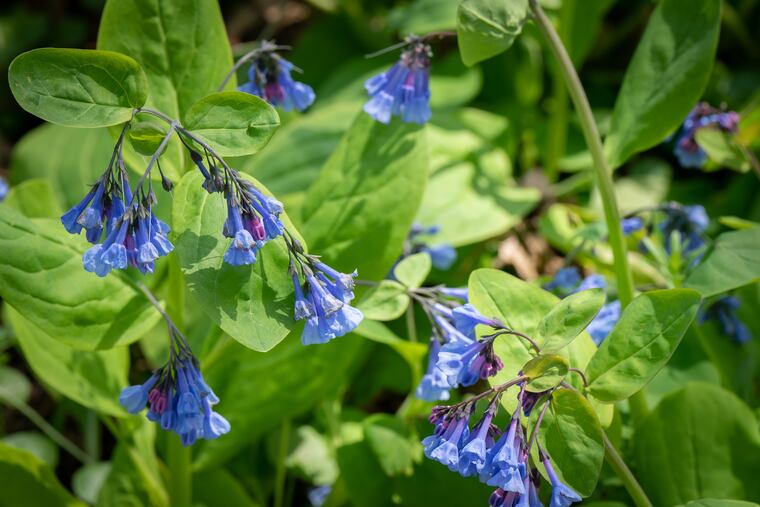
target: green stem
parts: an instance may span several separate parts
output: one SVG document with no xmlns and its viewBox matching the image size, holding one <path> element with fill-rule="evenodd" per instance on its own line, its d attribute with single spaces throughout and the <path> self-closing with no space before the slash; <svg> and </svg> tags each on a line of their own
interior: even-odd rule
<svg viewBox="0 0 760 507">
<path fill-rule="evenodd" d="M 602 432 L 605 449 L 605 456 L 608 462 L 622 482 L 637 507 L 654 507 L 645 492 L 623 460 L 617 450 L 609 439 L 605 432 Z"/>
<path fill-rule="evenodd" d="M 274 507 L 283 507 L 284 503 L 286 480 L 286 471 L 285 462 L 289 448 L 290 442 L 291 423 L 289 419 L 285 419 L 281 425 L 280 444 L 278 455 L 278 460 L 276 466 L 276 471 L 274 491 Z"/>
<path fill-rule="evenodd" d="M 192 495 L 191 486 L 192 482 L 191 457 L 191 448 L 183 446 L 179 437 L 172 433 L 167 432 L 167 464 L 170 471 L 168 489 L 172 507 L 191 507 Z"/>
<path fill-rule="evenodd" d="M 569 56 L 556 31 L 536 0 L 529 0 L 538 29 L 544 34 L 555 57 L 580 120 L 585 139 L 593 159 L 597 183 L 603 205 L 610 243 L 614 254 L 614 266 L 617 282 L 618 296 L 624 308 L 633 298 L 633 281 L 628 264 L 627 253 L 614 191 L 611 171 L 607 163 L 599 133 L 587 97 Z"/>
<path fill-rule="evenodd" d="M 406 312 L 406 324 L 408 335 L 409 341 L 413 342 L 417 342 L 417 336 L 415 318 L 414 313 L 414 309 L 411 300 L 407 307 Z"/>
</svg>

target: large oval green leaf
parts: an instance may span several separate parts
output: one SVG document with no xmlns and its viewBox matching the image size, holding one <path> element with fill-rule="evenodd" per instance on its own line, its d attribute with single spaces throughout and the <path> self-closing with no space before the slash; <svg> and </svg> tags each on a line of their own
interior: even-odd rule
<svg viewBox="0 0 760 507">
<path fill-rule="evenodd" d="M 703 383 L 692 383 L 683 389 L 664 398 L 654 411 L 648 415 L 636 430 L 633 449 L 636 462 L 636 475 L 655 505 L 676 505 L 702 498 L 745 500 L 757 501 L 760 497 L 760 483 L 757 479 L 757 472 L 760 468 L 760 437 L 756 414 L 732 393 L 714 385 Z"/>
<path fill-rule="evenodd" d="M 129 355 L 127 347 L 119 347 L 103 351 L 85 351 L 73 349 L 61 343 L 30 322 L 13 309 L 8 307 L 7 312 L 8 318 L 25 358 L 36 375 L 54 390 L 86 407 L 114 416 L 127 415 L 118 400 L 121 389 L 128 385 L 127 378 L 129 366 Z"/>
<path fill-rule="evenodd" d="M 215 93 L 207 96 L 195 103 L 186 114 L 185 127 L 211 144 L 221 156 L 240 156 L 255 153 L 265 146 L 279 125 L 279 117 L 275 109 L 262 99 L 247 93 L 234 91 Z"/>
<path fill-rule="evenodd" d="M 128 57 L 114 52 L 76 49 L 42 48 L 20 54 L 10 65 L 8 73 L 11 90 L 18 103 L 28 112 L 53 123 L 77 127 L 101 127 L 119 124 L 131 119 L 133 109 L 144 105 L 148 95 L 146 76 L 136 61 Z"/>
<path fill-rule="evenodd" d="M 363 112 L 356 119 L 324 166 L 318 178 L 307 194 L 302 210 L 302 231 L 313 253 L 322 255 L 337 269 L 348 271 L 357 269 L 361 278 L 372 280 L 384 278 L 398 256 L 421 201 L 428 172 L 428 153 L 424 128 L 418 125 L 395 121 L 388 125 L 380 124 Z"/>
<path fill-rule="evenodd" d="M 513 0 L 508 2 L 500 0 L 463 0 L 459 6 L 457 14 L 457 38 L 462 60 L 466 65 L 470 66 L 481 61 L 492 57 L 508 49 L 522 30 L 522 26 L 529 17 L 528 0 Z"/>
<path fill-rule="evenodd" d="M 209 194 L 201 186 L 203 179 L 201 174 L 195 171 L 185 175 L 174 190 L 173 231 L 177 253 L 190 290 L 206 313 L 226 332 L 245 346 L 258 351 L 267 351 L 279 343 L 295 324 L 293 317 L 293 286 L 288 270 L 288 252 L 281 238 L 269 242 L 258 252 L 256 263 L 248 266 L 233 266 L 224 262 L 223 257 L 231 240 L 222 236 L 222 228 L 228 212 L 222 194 Z M 291 232 L 297 233 L 285 214 L 280 217 Z M 268 192 L 262 185 L 246 175 L 264 192 Z"/>
<path fill-rule="evenodd" d="M 648 292 L 636 297 L 623 312 L 620 319 L 589 363 L 586 370 L 589 383 L 589 392 L 601 401 L 616 402 L 629 397 L 646 385 L 663 366 L 667 363 L 696 314 L 701 300 L 699 293 L 690 289 L 672 289 Z"/>
<path fill-rule="evenodd" d="M 53 338 L 75 348 L 87 350 L 105 349 L 133 342 L 155 325 L 160 316 L 140 292 L 128 280 L 127 273 L 120 272 L 101 278 L 85 271 L 82 265 L 81 255 L 91 246 L 83 237 L 69 235 L 58 221 L 44 219 L 30 220 L 5 206 L 0 205 L 0 249 L 3 253 L 0 259 L 0 296 L 23 316 Z"/>
<path fill-rule="evenodd" d="M 605 148 L 612 167 L 618 167 L 634 154 L 658 144 L 677 128 L 701 96 L 710 76 L 719 38 L 721 15 L 721 0 L 703 0 L 697 3 L 690 0 L 661 0 L 651 16 L 645 32 L 628 67 L 614 108 L 610 131 L 605 143 Z"/>
<path fill-rule="evenodd" d="M 686 280 L 684 286 L 698 290 L 704 297 L 708 297 L 732 290 L 760 279 L 760 227 L 754 227 L 749 229 L 727 232 L 718 237 L 713 248 L 689 275 Z"/>
<path fill-rule="evenodd" d="M 563 348 L 580 334 L 593 319 L 605 303 L 605 291 L 597 288 L 578 292 L 563 299 L 542 319 L 537 328 L 535 339 L 545 352 L 558 351 Z"/>
<path fill-rule="evenodd" d="M 594 490 L 599 477 L 604 459 L 604 447 L 601 427 L 593 408 L 587 400 L 576 391 L 567 389 L 561 389 L 553 392 L 550 410 L 546 412 L 539 434 L 539 439 L 547 450 L 558 474 L 564 481 L 583 496 L 589 496 Z"/>
</svg>

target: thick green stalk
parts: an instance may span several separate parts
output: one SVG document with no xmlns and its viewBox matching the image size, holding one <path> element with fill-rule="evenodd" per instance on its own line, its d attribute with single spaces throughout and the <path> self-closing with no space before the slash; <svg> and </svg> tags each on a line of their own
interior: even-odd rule
<svg viewBox="0 0 760 507">
<path fill-rule="evenodd" d="M 608 165 L 599 133 L 587 97 L 569 56 L 556 31 L 536 0 L 529 0 L 537 26 L 546 38 L 557 62 L 580 120 L 585 139 L 593 159 L 597 185 L 602 200 L 609 237 L 614 256 L 614 264 L 619 299 L 624 308 L 633 298 L 633 285 L 631 273 L 628 264 L 627 253 L 614 191 L 611 171 Z"/>
<path fill-rule="evenodd" d="M 603 438 L 605 449 L 605 455 L 608 462 L 622 482 L 637 507 L 654 507 L 642 488 L 634 476 L 621 457 L 617 450 L 603 431 Z"/>
<path fill-rule="evenodd" d="M 191 462 L 191 448 L 183 446 L 179 436 L 170 432 L 166 432 L 167 444 L 167 465 L 169 469 L 169 478 L 168 491 L 172 507 L 191 507 L 192 498 L 191 481 L 192 477 Z"/>
</svg>

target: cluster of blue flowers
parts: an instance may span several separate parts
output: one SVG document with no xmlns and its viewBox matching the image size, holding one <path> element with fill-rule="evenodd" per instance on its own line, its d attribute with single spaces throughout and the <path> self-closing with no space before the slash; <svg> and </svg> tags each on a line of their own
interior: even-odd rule
<svg viewBox="0 0 760 507">
<path fill-rule="evenodd" d="M 596 288 L 608 289 L 607 283 L 604 277 L 598 274 L 592 274 L 582 279 L 578 268 L 571 266 L 560 269 L 548 283 L 544 285 L 544 288 L 563 298 L 580 291 Z M 614 300 L 604 305 L 586 329 L 596 344 L 600 345 L 609 334 L 620 318 L 621 312 L 621 304 L 619 300 Z"/>
<path fill-rule="evenodd" d="M 315 93 L 309 85 L 293 80 L 291 72 L 298 69 L 290 62 L 276 53 L 278 46 L 268 41 L 264 41 L 261 46 L 253 53 L 254 57 L 249 70 L 249 81 L 238 87 L 240 91 L 252 94 L 262 98 L 272 105 L 286 111 L 296 110 L 303 111 L 309 107 L 315 100 Z"/>
<path fill-rule="evenodd" d="M 679 129 L 674 135 L 675 141 L 674 153 L 683 167 L 688 168 L 702 168 L 707 160 L 707 153 L 697 144 L 695 135 L 698 130 L 704 128 L 715 128 L 730 133 L 735 133 L 739 122 L 739 115 L 733 111 L 725 111 L 715 108 L 702 101 L 696 105 L 688 115 Z"/>
<path fill-rule="evenodd" d="M 548 393 L 526 394 L 522 385 L 518 396 L 519 404 L 506 428 L 502 431 L 493 423 L 503 391 L 496 392 L 479 421 L 470 429 L 469 423 L 477 400 L 470 400 L 451 406 L 436 406 L 432 412 L 429 420 L 435 427 L 434 433 L 422 441 L 425 456 L 444 465 L 464 477 L 478 477 L 481 482 L 496 488 L 490 499 L 490 505 L 494 507 L 532 507 L 543 506 L 539 499 L 537 488 L 541 485 L 538 471 L 531 467 L 530 452 L 534 439 L 526 440 L 521 422 L 522 416 L 528 417 L 535 404 Z M 579 494 L 559 480 L 545 451 L 539 448 L 541 458 L 552 486 L 550 507 L 566 507 L 583 499 Z"/>
<path fill-rule="evenodd" d="M 134 195 L 130 188 L 126 172 L 122 164 L 114 164 L 112 159 L 111 164 L 83 199 L 60 218 L 66 230 L 72 234 L 80 234 L 84 229 L 87 240 L 95 245 L 83 254 L 84 269 L 102 277 L 115 269 L 125 269 L 129 266 L 138 268 L 142 274 L 153 273 L 155 261 L 173 250 L 173 244 L 168 240 L 169 227 L 155 216 L 152 209 L 157 200 L 151 186 L 147 192 L 140 186 Z"/>
<path fill-rule="evenodd" d="M 290 271 L 295 291 L 295 319 L 305 321 L 301 339 L 303 345 L 326 343 L 335 338 L 353 331 L 359 324 L 363 317 L 362 312 L 349 304 L 354 299 L 354 279 L 357 273 L 344 274 L 319 261 L 317 257 L 306 255 L 296 246 L 293 250 Z M 301 277 L 305 278 L 305 284 L 300 283 Z"/>
<path fill-rule="evenodd" d="M 717 321 L 721 328 L 723 334 L 733 339 L 735 343 L 740 344 L 746 343 L 752 338 L 752 334 L 745 324 L 740 320 L 736 312 L 740 308 L 741 304 L 740 300 L 734 296 L 723 296 L 701 310 L 698 322 L 703 323 L 713 320 Z"/>
<path fill-rule="evenodd" d="M 429 79 L 430 59 L 433 53 L 430 47 L 422 38 L 415 36 L 408 36 L 400 60 L 387 71 L 371 78 L 365 82 L 365 87 L 370 96 L 370 100 L 365 104 L 364 109 L 370 116 L 381 123 L 388 124 L 393 116 L 398 116 L 405 122 L 410 123 L 425 124 L 431 117 Z"/>
<path fill-rule="evenodd" d="M 456 303 L 447 297 L 464 295 L 460 289 L 435 288 L 427 291 L 420 299 L 426 313 L 430 318 L 433 333 L 430 346 L 428 368 L 416 390 L 416 396 L 425 401 L 448 400 L 450 395 L 449 390 L 461 386 L 471 386 L 479 380 L 493 376 L 504 367 L 501 359 L 494 353 L 493 346 L 495 336 L 476 337 L 476 325 L 487 326 L 497 330 L 505 328 L 499 321 L 482 316 L 472 305 Z"/>
<path fill-rule="evenodd" d="M 153 373 L 145 383 L 124 388 L 119 397 L 120 402 L 129 413 L 136 414 L 140 412 L 148 405 L 147 417 L 150 421 L 158 423 L 163 430 L 176 432 L 180 437 L 183 445 L 189 446 L 199 439 L 215 439 L 230 431 L 230 423 L 221 415 L 210 408 L 220 401 L 204 380 L 197 362 L 185 340 L 179 333 L 170 332 L 170 359 L 167 364 Z"/>
<path fill-rule="evenodd" d="M 457 257 L 456 249 L 450 244 L 445 242 L 437 243 L 432 245 L 427 241 L 429 237 L 437 235 L 440 231 L 440 226 L 436 225 L 425 227 L 415 221 L 412 226 L 407 236 L 404 246 L 404 256 L 410 255 L 421 252 L 426 253 L 431 257 L 432 264 L 436 269 L 443 270 L 447 270 L 451 268 Z"/>
</svg>

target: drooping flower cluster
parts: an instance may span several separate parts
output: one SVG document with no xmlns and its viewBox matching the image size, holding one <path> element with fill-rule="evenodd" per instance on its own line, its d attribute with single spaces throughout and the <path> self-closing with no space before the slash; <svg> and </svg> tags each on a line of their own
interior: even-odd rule
<svg viewBox="0 0 760 507">
<path fill-rule="evenodd" d="M 431 236 L 437 235 L 440 231 L 440 227 L 436 225 L 425 227 L 416 222 L 412 226 L 407 236 L 404 246 L 404 256 L 410 255 L 422 252 L 427 253 L 430 257 L 433 265 L 436 269 L 443 270 L 448 270 L 456 260 L 457 256 L 456 250 L 451 244 L 444 242 L 431 245 L 427 240 Z"/>
<path fill-rule="evenodd" d="M 534 437 L 527 439 L 523 429 L 522 416 L 527 417 L 537 402 L 544 397 L 549 402 L 551 393 L 526 393 L 522 382 L 517 379 L 492 390 L 493 396 L 482 416 L 470 430 L 469 423 L 477 401 L 482 395 L 452 406 L 436 406 L 432 412 L 429 420 L 435 427 L 434 434 L 422 440 L 425 456 L 444 465 L 464 477 L 477 477 L 481 482 L 496 488 L 489 501 L 492 507 L 531 507 L 542 506 L 537 493 L 541 483 L 539 472 L 531 464 L 530 455 L 531 447 L 536 441 Z M 539 452 L 552 488 L 550 507 L 565 507 L 582 500 L 581 496 L 559 479 L 547 453 L 539 447 Z M 518 401 L 518 406 L 506 428 L 502 430 L 493 423 L 503 391 L 516 384 L 521 385 Z M 535 426 L 534 433 L 540 426 L 543 410 Z"/>
<path fill-rule="evenodd" d="M 735 343 L 740 344 L 746 343 L 752 338 L 752 334 L 745 324 L 740 320 L 736 312 L 740 308 L 741 304 L 740 300 L 734 296 L 723 296 L 705 307 L 701 310 L 699 318 L 699 323 L 704 323 L 708 321 L 715 320 L 719 323 L 722 333 L 727 336 L 733 339 Z"/>
<path fill-rule="evenodd" d="M 366 81 L 365 86 L 371 99 L 365 104 L 364 109 L 370 116 L 381 123 L 388 124 L 393 116 L 399 116 L 404 122 L 411 123 L 424 124 L 431 118 L 429 80 L 430 59 L 432 55 L 432 51 L 429 45 L 421 38 L 414 36 L 409 36 L 406 40 L 406 48 L 402 51 L 400 60 L 387 71 L 373 77 Z"/>
<path fill-rule="evenodd" d="M 315 100 L 315 93 L 309 85 L 293 80 L 290 73 L 297 69 L 293 64 L 280 56 L 276 51 L 279 47 L 270 42 L 265 41 L 260 48 L 253 53 L 253 58 L 249 70 L 249 81 L 238 87 L 240 91 L 252 94 L 262 98 L 275 107 L 279 107 L 284 111 L 298 110 L 303 111 L 309 107 Z"/>
<path fill-rule="evenodd" d="M 295 291 L 294 319 L 305 321 L 301 339 L 303 345 L 322 344 L 351 332 L 357 327 L 363 318 L 362 312 L 349 304 L 354 298 L 354 279 L 358 273 L 344 274 L 321 262 L 317 257 L 304 254 L 302 249 L 294 238 L 288 238 L 287 244 L 291 252 L 290 271 Z M 304 279 L 303 285 L 300 279 Z"/>
<path fill-rule="evenodd" d="M 709 218 L 703 206 L 699 205 L 685 205 L 675 202 L 670 202 L 653 209 L 643 210 L 623 219 L 622 222 L 623 232 L 630 237 L 637 234 L 651 234 L 656 231 L 662 235 L 663 248 L 668 255 L 673 251 L 673 240 L 678 241 L 680 254 L 690 254 L 692 264 L 698 261 L 704 249 L 705 243 L 705 233 L 709 225 Z M 648 220 L 644 220 L 643 214 L 649 212 Z"/>
<path fill-rule="evenodd" d="M 712 107 L 704 101 L 696 105 L 688 115 L 679 129 L 674 135 L 675 141 L 674 153 L 683 167 L 688 168 L 698 168 L 703 166 L 707 160 L 707 154 L 698 144 L 695 137 L 698 130 L 704 128 L 715 128 L 730 133 L 735 133 L 739 122 L 739 115 L 733 111 L 725 111 Z"/>
<path fill-rule="evenodd" d="M 125 269 L 129 266 L 138 268 L 142 274 L 153 273 L 155 261 L 173 250 L 173 244 L 168 240 L 169 226 L 154 216 L 153 207 L 157 201 L 150 183 L 147 191 L 141 185 L 132 193 L 121 156 L 122 135 L 119 140 L 108 168 L 79 203 L 62 215 L 61 220 L 67 231 L 72 234 L 79 234 L 83 229 L 88 242 L 95 244 L 83 254 L 84 269 L 102 277 L 115 269 Z"/>
<path fill-rule="evenodd" d="M 180 437 L 183 445 L 189 446 L 199 439 L 215 439 L 230 431 L 230 423 L 221 415 L 210 408 L 219 402 L 218 398 L 206 383 L 199 369 L 198 361 L 193 355 L 184 337 L 170 327 L 170 358 L 166 365 L 154 372 L 145 383 L 124 388 L 119 397 L 120 402 L 129 413 L 136 414 L 148 406 L 146 417 L 151 421 L 160 425 L 163 430 L 176 432 Z"/>
<path fill-rule="evenodd" d="M 560 269 L 550 281 L 544 287 L 562 298 L 581 291 L 596 288 L 607 289 L 608 285 L 604 277 L 598 274 L 592 274 L 581 279 L 580 273 L 577 267 L 571 266 Z M 614 300 L 605 304 L 586 329 L 596 344 L 600 345 L 609 334 L 620 318 L 621 312 L 621 305 L 619 300 Z"/>
<path fill-rule="evenodd" d="M 462 305 L 447 298 L 453 295 L 462 296 L 462 289 L 429 288 L 420 290 L 416 297 L 429 317 L 432 329 L 428 368 L 416 390 L 416 397 L 428 401 L 445 400 L 449 398 L 449 390 L 456 387 L 473 385 L 479 380 L 494 376 L 503 366 L 502 360 L 494 353 L 493 345 L 496 335 L 477 337 L 476 326 L 481 325 L 498 330 L 504 329 L 504 325 L 494 319 L 484 317 L 470 304 Z"/>
</svg>

